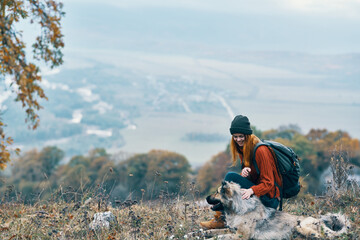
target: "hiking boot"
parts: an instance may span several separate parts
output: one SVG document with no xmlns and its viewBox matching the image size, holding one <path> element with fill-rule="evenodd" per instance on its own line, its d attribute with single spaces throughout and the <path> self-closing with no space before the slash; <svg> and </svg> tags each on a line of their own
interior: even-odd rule
<svg viewBox="0 0 360 240">
<path fill-rule="evenodd" d="M 225 217 L 221 211 L 216 211 L 213 219 L 210 220 L 205 222 L 200 222 L 200 226 L 207 229 L 215 229 L 224 228 L 225 226 Z"/>
</svg>

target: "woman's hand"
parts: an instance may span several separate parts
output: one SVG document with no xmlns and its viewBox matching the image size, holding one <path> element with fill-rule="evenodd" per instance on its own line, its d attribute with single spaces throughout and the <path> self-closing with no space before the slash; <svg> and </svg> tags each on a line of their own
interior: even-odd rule
<svg viewBox="0 0 360 240">
<path fill-rule="evenodd" d="M 248 177 L 250 172 L 251 172 L 251 169 L 248 167 L 246 167 L 242 169 L 241 174 L 242 177 Z"/>
<path fill-rule="evenodd" d="M 253 189 L 251 188 L 247 189 L 243 189 L 242 194 L 242 199 L 249 199 L 254 193 Z"/>
</svg>

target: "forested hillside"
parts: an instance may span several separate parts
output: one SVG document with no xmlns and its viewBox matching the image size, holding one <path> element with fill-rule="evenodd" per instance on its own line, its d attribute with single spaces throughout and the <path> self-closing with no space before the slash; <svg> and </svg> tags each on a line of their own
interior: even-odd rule
<svg viewBox="0 0 360 240">
<path fill-rule="evenodd" d="M 360 159 L 360 147 L 359 140 L 351 137 L 348 133 L 342 131 L 330 132 L 325 129 L 313 129 L 305 135 L 301 134 L 295 126 L 283 127 L 262 132 L 256 130 L 256 134 L 263 139 L 274 140 L 282 143 L 292 148 L 300 158 L 302 193 L 322 194 L 325 190 L 327 181 L 323 181 L 332 179 L 325 175 L 329 170 L 331 160 L 340 156 L 344 159 L 344 168 L 347 162 L 349 167 L 353 169 L 354 178 L 360 181 L 359 175 Z M 220 183 L 223 176 L 230 170 L 238 171 L 240 169 L 231 167 L 231 160 L 229 148 L 215 156 L 202 167 L 198 170 L 197 181 L 202 194 L 207 194 L 215 190 Z"/>
<path fill-rule="evenodd" d="M 196 170 L 192 169 L 186 158 L 180 154 L 163 150 L 153 150 L 147 153 L 141 153 L 120 158 L 117 154 L 108 154 L 105 149 L 100 148 L 92 150 L 86 155 L 74 155 L 67 164 L 61 164 L 64 157 L 64 151 L 54 146 L 44 148 L 40 151 L 35 149 L 22 154 L 19 158 L 13 161 L 10 176 L 2 176 L 1 199 L 7 201 L 11 200 L 24 201 L 28 203 L 61 195 L 67 201 L 82 199 L 89 192 L 98 192 L 105 196 L 111 201 L 130 199 L 134 200 L 145 199 L 154 199 L 165 193 L 170 195 L 183 194 L 186 190 L 185 186 L 190 182 L 194 183 L 200 196 L 204 196 L 214 191 L 219 185 L 228 170 L 239 171 L 239 167 L 230 167 L 231 163 L 229 149 L 225 149 Z M 295 126 L 289 126 L 262 132 L 255 129 L 255 133 L 263 139 L 271 139 L 281 142 L 294 149 L 300 158 L 302 193 L 322 194 L 331 178 L 330 161 L 335 158 L 342 158 L 346 167 L 352 168 L 353 173 L 351 177 L 359 182 L 360 150 L 359 140 L 350 137 L 348 133 L 342 131 L 330 132 L 325 129 L 313 129 L 305 135 L 301 134 Z"/>
</svg>

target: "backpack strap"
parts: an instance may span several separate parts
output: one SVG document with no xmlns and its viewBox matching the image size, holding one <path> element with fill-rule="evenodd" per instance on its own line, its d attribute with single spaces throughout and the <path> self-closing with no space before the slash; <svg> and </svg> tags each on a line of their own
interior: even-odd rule
<svg viewBox="0 0 360 240">
<path fill-rule="evenodd" d="M 252 159 L 254 167 L 255 167 L 257 174 L 261 174 L 260 173 L 256 160 L 255 155 L 256 151 L 258 148 L 259 147 L 263 145 L 268 146 L 269 146 L 269 145 L 261 141 L 255 145 L 253 152 L 253 159 Z"/>
<path fill-rule="evenodd" d="M 253 158 L 252 160 L 257 174 L 260 174 L 260 171 L 258 166 L 256 162 L 255 155 L 256 150 L 261 146 L 263 146 L 264 145 L 269 147 L 269 145 L 261 141 L 259 142 L 255 145 L 253 154 Z"/>
<path fill-rule="evenodd" d="M 257 174 L 261 174 L 260 173 L 256 160 L 255 155 L 257 148 L 264 145 L 268 147 L 271 152 L 270 145 L 262 141 L 261 141 L 255 145 L 253 153 L 253 164 L 256 170 Z M 280 196 L 279 211 L 282 211 L 283 199 L 283 191 L 282 187 L 278 185 L 274 179 L 275 191 L 275 196 L 276 194 L 276 187 L 278 187 L 280 191 Z M 277 161 L 276 156 L 272 156 L 274 157 L 275 165 L 277 169 L 277 170 L 282 182 L 282 178 L 279 169 L 278 169 L 276 161 Z"/>
</svg>

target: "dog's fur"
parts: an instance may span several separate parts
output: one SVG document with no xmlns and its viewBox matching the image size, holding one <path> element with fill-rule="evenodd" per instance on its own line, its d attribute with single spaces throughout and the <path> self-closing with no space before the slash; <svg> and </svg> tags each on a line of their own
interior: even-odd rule
<svg viewBox="0 0 360 240">
<path fill-rule="evenodd" d="M 210 202 L 219 203 L 212 208 L 215 209 L 222 204 L 227 226 L 236 230 L 236 235 L 246 239 L 290 239 L 294 231 L 306 237 L 317 238 L 332 238 L 346 232 L 350 226 L 349 222 L 345 216 L 341 214 L 330 214 L 322 216 L 318 219 L 311 217 L 304 217 L 292 215 L 281 211 L 266 207 L 262 204 L 258 197 L 254 196 L 246 200 L 242 199 L 242 190 L 240 185 L 236 183 L 224 181 L 216 193 L 209 198 Z M 228 236 L 229 239 L 233 237 Z"/>
</svg>

